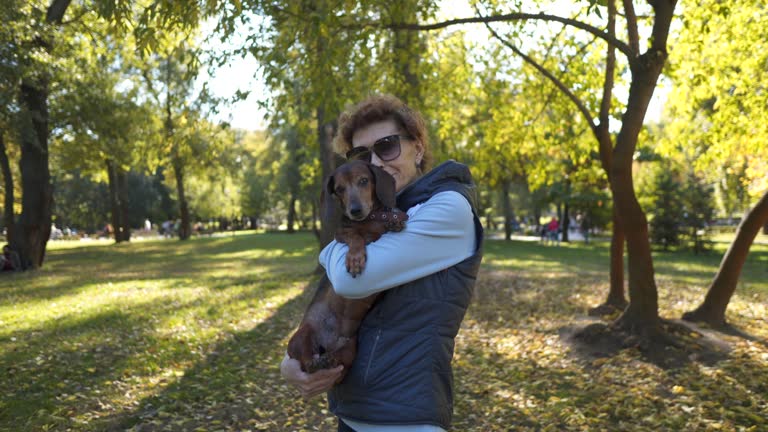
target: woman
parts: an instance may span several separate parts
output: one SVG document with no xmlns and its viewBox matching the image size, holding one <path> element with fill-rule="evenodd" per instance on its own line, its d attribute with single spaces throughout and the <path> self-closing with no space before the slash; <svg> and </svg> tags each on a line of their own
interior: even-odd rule
<svg viewBox="0 0 768 432">
<path fill-rule="evenodd" d="M 475 208 L 475 188 L 467 166 L 451 161 L 444 163 L 425 174 L 430 165 L 431 158 L 425 122 L 420 115 L 392 96 L 373 96 L 340 117 L 336 147 L 350 159 L 364 159 L 382 168 L 395 178 L 398 207 L 410 215 L 405 230 L 397 233 L 388 233 L 366 247 L 367 261 L 363 273 L 354 278 L 345 270 L 346 245 L 333 241 L 321 253 L 319 259 L 338 294 L 351 298 L 362 298 L 374 293 L 384 291 L 363 321 L 359 330 L 357 357 L 343 381 L 335 385 L 343 367 L 308 374 L 302 372 L 297 361 L 286 356 L 281 365 L 281 372 L 288 382 L 297 387 L 306 399 L 328 391 L 330 410 L 339 417 L 339 431 L 437 432 L 447 430 L 451 423 L 453 384 L 451 364 L 455 337 L 470 301 L 481 258 L 482 230 Z"/>
</svg>

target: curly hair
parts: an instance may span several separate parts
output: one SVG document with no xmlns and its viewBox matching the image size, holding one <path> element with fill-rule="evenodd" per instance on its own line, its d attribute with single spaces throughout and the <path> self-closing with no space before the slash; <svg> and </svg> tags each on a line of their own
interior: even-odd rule
<svg viewBox="0 0 768 432">
<path fill-rule="evenodd" d="M 343 154 L 352 149 L 352 137 L 356 131 L 371 124 L 383 121 L 392 120 L 408 135 L 422 144 L 424 149 L 424 154 L 419 166 L 422 172 L 426 172 L 431 168 L 433 160 L 425 120 L 419 112 L 412 109 L 394 95 L 372 95 L 340 115 L 338 131 L 334 141 L 334 146 L 336 151 Z"/>
</svg>

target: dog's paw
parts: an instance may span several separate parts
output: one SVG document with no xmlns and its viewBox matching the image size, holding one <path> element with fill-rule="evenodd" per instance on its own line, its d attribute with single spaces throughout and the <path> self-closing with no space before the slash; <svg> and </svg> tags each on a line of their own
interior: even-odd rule
<svg viewBox="0 0 768 432">
<path fill-rule="evenodd" d="M 350 253 L 348 252 L 346 256 L 346 267 L 348 272 L 354 277 L 362 273 L 363 268 L 364 269 L 366 261 L 366 257 L 365 253 Z"/>
</svg>

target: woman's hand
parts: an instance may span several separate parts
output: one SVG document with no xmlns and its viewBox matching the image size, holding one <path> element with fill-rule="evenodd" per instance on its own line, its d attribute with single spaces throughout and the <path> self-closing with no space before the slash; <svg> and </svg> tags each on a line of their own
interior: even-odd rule
<svg viewBox="0 0 768 432">
<path fill-rule="evenodd" d="M 343 364 L 333 369 L 323 369 L 310 374 L 305 373 L 301 369 L 299 361 L 291 358 L 286 354 L 280 365 L 281 374 L 289 383 L 298 389 L 304 399 L 308 400 L 331 389 L 336 382 L 341 376 L 343 368 Z"/>
</svg>

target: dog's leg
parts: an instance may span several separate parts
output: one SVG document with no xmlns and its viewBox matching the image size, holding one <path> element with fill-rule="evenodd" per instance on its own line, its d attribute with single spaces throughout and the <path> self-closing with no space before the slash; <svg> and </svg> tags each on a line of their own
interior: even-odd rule
<svg viewBox="0 0 768 432">
<path fill-rule="evenodd" d="M 346 267 L 348 272 L 354 277 L 361 273 L 365 267 L 366 259 L 365 239 L 359 235 L 347 237 L 349 249 L 346 256 Z"/>
<path fill-rule="evenodd" d="M 315 354 L 315 343 L 313 335 L 316 333 L 312 326 L 307 323 L 303 323 L 291 338 L 288 345 L 288 353 L 290 357 L 299 361 L 301 365 L 302 370 L 309 373 L 308 369 L 313 365 Z"/>
</svg>

